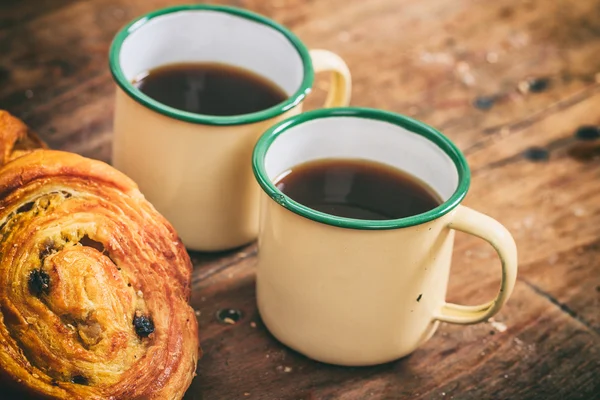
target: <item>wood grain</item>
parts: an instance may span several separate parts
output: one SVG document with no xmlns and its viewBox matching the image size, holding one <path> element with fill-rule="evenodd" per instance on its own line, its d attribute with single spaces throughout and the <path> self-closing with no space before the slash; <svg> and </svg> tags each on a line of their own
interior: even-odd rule
<svg viewBox="0 0 600 400">
<path fill-rule="evenodd" d="M 290 27 L 310 47 L 334 50 L 348 62 L 354 78 L 352 105 L 376 107 L 411 115 L 441 129 L 466 153 L 473 172 L 472 186 L 465 204 L 497 218 L 513 232 L 519 248 L 520 273 L 513 297 L 493 322 L 464 327 L 443 324 L 433 338 L 413 354 L 397 362 L 370 368 L 342 368 L 316 363 L 282 346 L 264 329 L 256 310 L 254 293 L 255 245 L 222 254 L 191 254 L 195 265 L 193 305 L 198 311 L 204 355 L 187 399 L 492 399 L 600 399 L 600 143 L 576 141 L 574 133 L 582 125 L 600 126 L 600 1 L 484 0 L 369 0 L 269 0 L 219 1 L 260 12 Z M 109 161 L 110 155 L 114 86 L 107 66 L 107 52 L 114 33 L 130 19 L 150 10 L 184 1 L 149 0 L 23 1 L 7 0 L 0 3 L 0 106 L 22 118 L 54 147 Z M 490 247 L 481 240 L 458 234 L 449 291 L 449 300 L 472 304 L 490 299 L 499 282 L 499 265 Z M 243 311 L 242 319 L 232 326 L 218 321 L 215 314 L 226 307 Z M 327 77 L 319 76 L 307 106 L 312 109 L 321 104 Z M 548 160 L 534 161 L 523 156 L 532 147 L 548 150 Z M 528 90 L 531 80 L 543 81 L 542 90 Z"/>
</svg>

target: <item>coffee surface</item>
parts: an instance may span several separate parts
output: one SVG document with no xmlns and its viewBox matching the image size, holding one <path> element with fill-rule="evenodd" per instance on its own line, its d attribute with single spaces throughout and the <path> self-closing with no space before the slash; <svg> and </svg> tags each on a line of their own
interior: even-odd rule
<svg viewBox="0 0 600 400">
<path fill-rule="evenodd" d="M 409 217 L 429 211 L 443 203 L 438 195 L 428 186 L 417 178 L 405 172 L 381 163 L 363 160 L 347 159 L 325 159 L 301 164 L 284 173 L 275 183 L 280 190 L 295 201 L 318 211 L 341 217 L 369 220 L 388 220 Z"/>
<path fill-rule="evenodd" d="M 215 116 L 232 116 L 246 114 L 261 111 L 283 102 L 288 96 L 281 88 L 266 78 L 244 69 L 234 66 L 216 63 L 182 63 L 162 66 L 151 70 L 139 75 L 133 82 L 138 89 L 155 100 L 173 108 L 194 113 Z"/>
</svg>

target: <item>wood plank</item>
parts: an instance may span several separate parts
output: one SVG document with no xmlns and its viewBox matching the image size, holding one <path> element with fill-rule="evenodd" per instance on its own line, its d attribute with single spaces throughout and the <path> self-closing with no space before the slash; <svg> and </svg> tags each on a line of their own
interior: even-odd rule
<svg viewBox="0 0 600 400">
<path fill-rule="evenodd" d="M 540 395 L 548 399 L 588 397 L 600 389 L 599 372 L 600 342 L 596 333 L 572 318 L 553 303 L 523 282 L 518 283 L 514 295 L 502 315 L 502 323 L 509 328 L 504 333 L 488 323 L 464 327 L 444 324 L 433 338 L 409 357 L 393 363 L 369 368 L 342 368 L 314 362 L 288 349 L 275 340 L 262 325 L 255 308 L 254 289 L 254 259 L 247 259 L 196 284 L 191 304 L 201 312 L 199 319 L 204 357 L 198 368 L 198 375 L 185 399 L 238 398 L 269 399 L 355 399 L 370 398 L 387 399 L 408 398 L 431 399 L 441 397 L 467 399 L 500 398 L 533 398 Z M 223 308 L 235 308 L 245 315 L 236 325 L 220 324 L 214 315 Z"/>
<path fill-rule="evenodd" d="M 371 2 L 333 0 L 329 2 L 270 1 L 247 1 L 242 5 L 288 24 L 310 47 L 325 47 L 337 52 L 347 60 L 353 72 L 354 82 L 353 104 L 385 108 L 414 115 L 441 128 L 463 148 L 473 146 L 480 138 L 480 131 L 499 131 L 504 124 L 521 120 L 590 85 L 600 67 L 597 55 L 600 48 L 600 42 L 589 40 L 599 13 L 593 1 L 571 3 L 563 0 L 544 6 L 544 12 L 538 12 L 543 2 L 506 0 L 489 5 L 485 2 L 464 0 L 451 7 L 441 0 L 420 2 L 378 0 Z M 0 49 L 4 55 L 0 63 L 10 85 L 0 85 L 0 107 L 9 109 L 35 128 L 51 145 L 108 160 L 110 153 L 110 137 L 112 113 L 111 79 L 106 67 L 107 49 L 114 34 L 127 20 L 155 8 L 184 2 L 105 0 L 73 3 L 0 35 Z M 515 90 L 519 83 L 531 76 L 551 77 L 551 85 L 549 91 L 523 96 Z M 474 109 L 470 103 L 480 94 L 498 97 L 492 112 Z M 492 64 L 487 61 L 489 53 L 495 53 L 499 60 Z M 472 85 L 464 82 L 469 73 L 475 77 Z M 488 26 L 494 26 L 494 35 L 487 34 Z M 308 106 L 317 106 L 316 99 Z"/>
<path fill-rule="evenodd" d="M 427 2 L 364 2 L 361 6 L 339 8 L 341 15 L 331 26 L 314 15 L 306 29 L 310 29 L 309 45 L 316 38 L 318 44 L 341 52 L 350 65 L 355 81 L 354 104 L 374 106 L 412 114 L 442 129 L 463 148 L 482 130 L 500 128 L 505 124 L 545 108 L 559 99 L 576 92 L 594 81 L 594 76 L 600 69 L 599 60 L 591 54 L 599 49 L 598 41 L 586 40 L 595 35 L 589 26 L 600 18 L 598 7 L 592 2 L 579 2 L 573 7 L 562 1 L 551 2 L 541 13 L 539 9 L 546 3 L 503 1 L 493 3 L 468 1 L 446 4 Z M 530 77 L 550 77 L 550 88 L 542 93 L 522 95 L 517 90 L 519 83 Z M 478 95 L 495 97 L 493 109 L 487 112 L 474 109 L 471 104 Z M 495 54 L 498 60 L 490 64 L 489 53 Z M 302 36 L 305 26 L 299 26 L 297 30 Z"/>
<path fill-rule="evenodd" d="M 595 112 L 600 104 L 600 82 L 589 86 L 574 94 L 566 97 L 555 103 L 539 114 L 534 114 L 523 120 L 518 120 L 506 125 L 503 132 L 492 135 L 482 134 L 482 140 L 478 141 L 476 146 L 470 146 L 465 151 L 474 176 L 485 174 L 487 170 L 500 167 L 506 163 L 517 162 L 522 159 L 523 152 L 532 147 L 540 147 L 548 150 L 551 161 L 564 156 L 564 152 L 578 145 L 575 136 L 577 129 L 584 126 L 597 126 L 600 122 L 600 116 Z M 578 166 L 579 162 L 566 163 L 559 159 L 560 169 L 565 169 Z M 523 165 L 532 164 L 525 161 Z"/>
<path fill-rule="evenodd" d="M 553 113 L 525 128 L 486 142 L 484 147 L 469 154 L 469 161 L 474 171 L 471 189 L 465 204 L 495 217 L 511 230 L 519 249 L 520 272 L 531 284 L 539 286 L 545 292 L 552 293 L 551 287 L 546 287 L 547 278 L 567 291 L 573 283 L 570 273 L 585 281 L 585 290 L 592 294 L 594 285 L 600 284 L 600 264 L 591 257 L 585 280 L 581 273 L 580 264 L 570 262 L 559 263 L 560 258 L 574 251 L 594 253 L 593 246 L 600 235 L 600 158 L 585 161 L 572 156 L 573 150 L 586 144 L 574 140 L 573 134 L 580 125 L 598 125 L 600 120 L 596 111 L 600 106 L 600 92 L 580 103 L 576 103 L 560 112 Z M 456 301 L 482 302 L 487 296 L 479 287 L 478 282 L 498 282 L 498 264 L 491 248 L 480 240 L 459 233 L 457 242 L 450 287 L 451 298 Z M 550 148 L 550 160 L 546 162 L 533 162 L 522 157 L 523 151 L 533 145 Z M 588 296 L 588 303 L 575 306 L 575 311 L 591 318 L 594 296 Z M 462 286 L 471 286 L 472 290 L 465 290 Z M 586 146 L 600 146 L 599 143 Z"/>
<path fill-rule="evenodd" d="M 71 2 L 68 0 L 37 0 L 34 7 L 32 3 L 21 0 L 3 0 L 0 4 L 0 31 L 3 30 L 11 29 L 25 22 L 36 18 L 41 15 L 49 13 L 66 5 Z"/>
</svg>

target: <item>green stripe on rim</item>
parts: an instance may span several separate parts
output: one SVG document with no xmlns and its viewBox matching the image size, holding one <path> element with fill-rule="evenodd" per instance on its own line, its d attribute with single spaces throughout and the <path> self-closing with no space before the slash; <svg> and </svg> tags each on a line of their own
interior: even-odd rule
<svg viewBox="0 0 600 400">
<path fill-rule="evenodd" d="M 260 137 L 254 149 L 252 163 L 254 175 L 262 188 L 272 199 L 285 208 L 299 215 L 321 223 L 344 228 L 366 230 L 382 230 L 403 228 L 422 224 L 437 219 L 451 211 L 458 206 L 467 194 L 470 184 L 470 171 L 464 155 L 445 135 L 433 128 L 421 122 L 408 117 L 390 112 L 375 109 L 351 107 L 334 108 L 311 111 L 291 117 L 273 126 Z M 437 207 L 427 212 L 410 217 L 390 220 L 365 220 L 340 217 L 314 210 L 295 201 L 279 190 L 268 177 L 264 163 L 265 157 L 270 147 L 277 138 L 289 129 L 312 120 L 336 117 L 350 117 L 383 121 L 402 127 L 429 140 L 435 144 L 448 155 L 456 167 L 458 174 L 458 184 L 457 188 L 450 198 Z"/>
<path fill-rule="evenodd" d="M 301 102 L 311 90 L 314 79 L 314 72 L 310 55 L 308 50 L 296 35 L 283 26 L 261 15 L 241 9 L 232 7 L 198 4 L 169 7 L 152 12 L 135 19 L 118 32 L 113 41 L 109 53 L 109 66 L 116 83 L 133 99 L 139 103 L 155 111 L 172 118 L 192 123 L 211 125 L 227 126 L 253 123 L 273 118 L 289 110 Z M 284 35 L 297 51 L 302 61 L 304 73 L 303 79 L 300 86 L 296 92 L 283 102 L 267 109 L 254 113 L 232 116 L 212 116 L 192 113 L 167 106 L 153 99 L 140 91 L 125 77 L 120 64 L 120 54 L 123 43 L 126 39 L 153 19 L 166 15 L 184 11 L 210 11 L 226 13 L 266 25 Z"/>
</svg>

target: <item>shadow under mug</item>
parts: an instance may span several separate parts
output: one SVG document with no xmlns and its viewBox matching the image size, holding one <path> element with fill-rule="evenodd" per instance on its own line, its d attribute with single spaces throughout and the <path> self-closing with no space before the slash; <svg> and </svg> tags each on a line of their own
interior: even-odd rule
<svg viewBox="0 0 600 400">
<path fill-rule="evenodd" d="M 271 128 L 258 140 L 253 157 L 254 174 L 262 189 L 257 276 L 257 299 L 259 312 L 266 326 L 278 340 L 311 358 L 333 364 L 360 366 L 388 362 L 409 354 L 432 336 L 440 321 L 458 324 L 471 324 L 485 321 L 499 311 L 512 292 L 517 274 L 517 254 L 515 242 L 506 228 L 492 218 L 461 205 L 470 184 L 470 173 L 465 158 L 453 143 L 438 131 L 416 120 L 384 111 L 359 108 L 341 108 L 308 112 L 291 118 Z M 316 211 L 293 200 L 277 189 L 273 181 L 297 165 L 314 160 L 336 158 L 373 160 L 405 171 L 428 184 L 444 200 L 441 205 L 425 213 L 401 219 L 379 221 L 344 218 Z M 445 302 L 452 255 L 455 229 L 487 240 L 497 252 L 502 264 L 501 289 L 492 301 L 476 306 L 465 306 Z"/>
<path fill-rule="evenodd" d="M 194 250 L 217 251 L 238 247 L 256 239 L 258 228 L 258 202 L 260 190 L 252 176 L 251 165 L 252 150 L 259 136 L 274 123 L 301 112 L 303 99 L 311 91 L 315 72 L 332 71 L 332 82 L 325 107 L 348 105 L 352 83 L 349 70 L 341 58 L 325 50 L 308 50 L 293 33 L 270 19 L 238 8 L 208 5 L 190 5 L 173 7 L 152 12 L 133 21 L 117 34 L 110 49 L 110 68 L 117 85 L 114 122 L 113 165 L 136 181 L 144 195 L 174 226 L 187 247 Z M 140 74 L 160 66 L 184 62 L 216 62 L 241 67 L 269 79 L 289 95 L 283 103 L 255 113 L 223 117 L 196 114 L 172 108 L 154 100 L 132 85 L 132 80 Z"/>
</svg>

